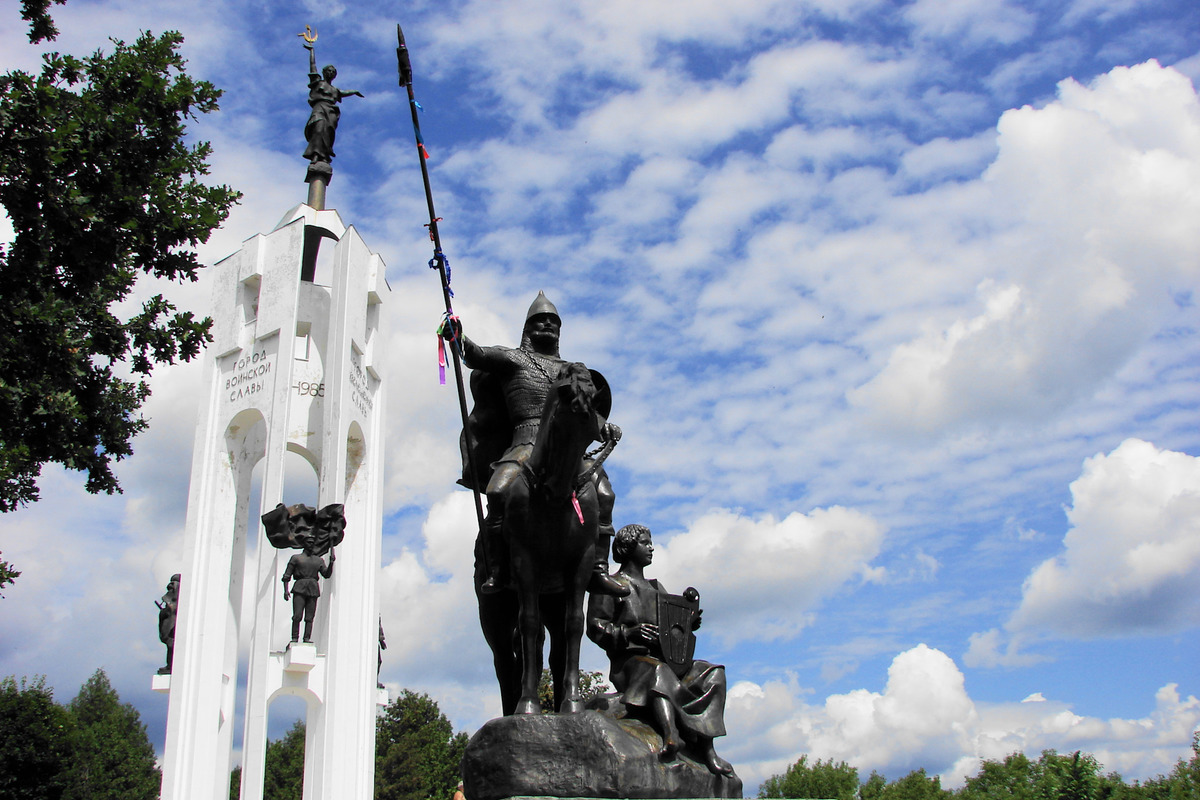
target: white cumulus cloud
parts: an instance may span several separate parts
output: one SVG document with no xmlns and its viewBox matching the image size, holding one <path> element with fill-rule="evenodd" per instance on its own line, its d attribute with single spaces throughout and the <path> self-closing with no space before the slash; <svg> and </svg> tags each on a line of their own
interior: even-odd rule
<svg viewBox="0 0 1200 800">
<path fill-rule="evenodd" d="M 808 514 L 794 513 L 780 520 L 768 514 L 754 519 L 725 510 L 714 510 L 696 520 L 688 530 L 659 545 L 653 570 L 671 592 L 680 592 L 690 583 L 701 591 L 702 605 L 721 612 L 705 618 L 706 628 L 728 643 L 792 638 L 812 620 L 812 611 L 820 601 L 853 580 L 871 577 L 870 562 L 880 551 L 885 529 L 867 514 L 841 507 L 814 510 Z"/>
<path fill-rule="evenodd" d="M 1187 77 L 1152 61 L 1132 67 L 1118 67 L 1086 87 L 1070 79 L 1059 84 L 1058 99 L 1043 108 L 1024 107 L 1004 113 L 998 125 L 997 156 L 979 185 L 990 199 L 965 211 L 958 223 L 965 233 L 981 207 L 989 217 L 978 236 L 990 253 L 974 313 L 951 321 L 929 318 L 921 334 L 896 346 L 882 371 L 846 396 L 885 426 L 912 431 L 937 431 L 962 425 L 1043 418 L 1096 391 L 1158 328 L 1174 292 L 1195 286 L 1200 273 L 1200 196 L 1193 189 L 1200 181 L 1200 100 Z"/>
<path fill-rule="evenodd" d="M 1130 438 L 1109 454 L 1098 454 L 1085 462 L 1081 476 L 1071 484 L 1073 503 L 1067 512 L 1071 527 L 1064 538 L 1062 552 L 1038 566 L 1025 581 L 1022 600 L 1008 627 L 1017 631 L 1033 630 L 1080 638 L 1178 631 L 1200 623 L 1200 601 L 1195 590 L 1200 580 L 1200 458 L 1155 447 L 1144 441 Z"/>
<path fill-rule="evenodd" d="M 1034 756 L 1043 749 L 1082 750 L 1095 754 L 1106 770 L 1118 770 L 1128 777 L 1145 777 L 1169 772 L 1177 759 L 1187 754 L 1192 732 L 1200 721 L 1200 699 L 1181 696 L 1176 684 L 1169 684 L 1156 691 L 1152 709 L 1144 717 L 1133 719 L 1087 717 L 1074 712 L 1068 704 L 1035 693 L 1022 700 L 986 703 L 975 701 L 968 692 L 964 676 L 952 659 L 940 650 L 920 644 L 895 656 L 888 670 L 886 684 L 880 692 L 865 688 L 828 696 L 822 704 L 807 704 L 803 698 L 810 692 L 793 681 L 740 682 L 731 687 L 727 712 L 730 740 L 726 748 L 749 783 L 781 773 L 803 753 L 814 759 L 844 761 L 858 769 L 861 778 L 874 769 L 894 779 L 919 766 L 942 777 L 944 786 L 956 786 L 977 772 L 983 760 L 998 760 L 1018 750 Z"/>
</svg>

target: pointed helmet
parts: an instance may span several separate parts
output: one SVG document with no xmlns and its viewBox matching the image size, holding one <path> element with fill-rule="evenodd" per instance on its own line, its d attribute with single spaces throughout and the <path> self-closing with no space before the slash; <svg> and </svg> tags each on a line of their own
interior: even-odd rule
<svg viewBox="0 0 1200 800">
<path fill-rule="evenodd" d="M 543 314 L 549 314 L 553 316 L 560 327 L 562 323 L 556 308 L 545 295 L 543 291 L 539 291 L 539 293 L 529 308 L 526 318 L 526 324 L 536 316 Z"/>
</svg>

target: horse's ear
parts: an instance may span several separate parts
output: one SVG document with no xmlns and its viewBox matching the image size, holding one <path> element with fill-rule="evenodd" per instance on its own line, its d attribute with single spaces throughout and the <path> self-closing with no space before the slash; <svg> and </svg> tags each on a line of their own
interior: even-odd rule
<svg viewBox="0 0 1200 800">
<path fill-rule="evenodd" d="M 610 415 L 612 403 L 612 394 L 611 389 L 607 381 L 601 373 L 593 369 L 589 369 L 594 384 L 596 388 L 596 394 L 593 399 L 593 407 L 597 412 L 601 416 L 607 420 Z"/>
</svg>

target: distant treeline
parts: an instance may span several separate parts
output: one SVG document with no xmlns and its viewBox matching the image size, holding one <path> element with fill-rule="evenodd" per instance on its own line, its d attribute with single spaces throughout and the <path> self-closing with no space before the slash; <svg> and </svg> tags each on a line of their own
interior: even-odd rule
<svg viewBox="0 0 1200 800">
<path fill-rule="evenodd" d="M 25 800 L 153 800 L 159 797 L 160 775 L 152 746 L 136 709 L 130 704 L 122 703 L 103 670 L 97 670 L 68 704 L 58 705 L 42 677 L 18 682 L 12 677 L 0 679 L 0 798 L 21 798 Z"/>
<path fill-rule="evenodd" d="M 450 800 L 459 780 L 459 766 L 468 738 L 465 732 L 454 732 L 450 722 L 433 699 L 426 694 L 405 689 L 385 707 L 377 719 L 375 793 L 375 800 Z M 302 794 L 306 727 L 299 719 L 282 739 L 267 743 L 263 800 L 301 800 Z M 230 800 L 238 800 L 240 789 L 240 767 L 231 774 Z"/>
<path fill-rule="evenodd" d="M 137 709 L 121 700 L 103 670 L 97 670 L 68 704 L 59 705 L 43 678 L 0 678 L 0 800 L 156 800 L 160 793 L 161 775 L 152 746 Z M 459 780 L 459 765 L 467 740 L 466 732 L 454 732 L 448 719 L 428 695 L 402 690 L 377 719 L 375 800 L 449 800 Z M 268 743 L 264 800 L 300 800 L 303 776 L 305 727 L 299 720 L 283 738 Z M 239 796 L 240 768 L 231 777 L 231 799 Z"/>
<path fill-rule="evenodd" d="M 1200 731 L 1193 735 L 1192 756 L 1187 760 L 1181 758 L 1169 774 L 1144 781 L 1127 782 L 1116 772 L 1103 773 L 1095 756 L 1079 751 L 1065 755 L 1046 749 L 1037 760 L 1032 760 L 1021 753 L 1013 753 L 1001 761 L 986 760 L 977 774 L 967 779 L 964 786 L 955 790 L 942 789 L 939 776 L 928 776 L 923 768 L 890 782 L 874 770 L 864 782 L 860 782 L 857 769 L 843 762 L 817 760 L 811 764 L 804 755 L 783 774 L 774 776 L 761 783 L 759 798 L 821 798 L 841 800 L 1200 800 Z"/>
</svg>

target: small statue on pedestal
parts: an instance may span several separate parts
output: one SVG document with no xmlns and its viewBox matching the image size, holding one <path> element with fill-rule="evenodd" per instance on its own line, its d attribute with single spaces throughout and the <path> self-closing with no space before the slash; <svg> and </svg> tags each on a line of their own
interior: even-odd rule
<svg viewBox="0 0 1200 800">
<path fill-rule="evenodd" d="M 627 525 L 617 532 L 613 548 L 614 559 L 622 565 L 613 578 L 630 590 L 626 597 L 592 594 L 589 604 L 587 634 L 608 653 L 611 663 L 610 677 L 630 715 L 642 718 L 660 734 L 663 743 L 658 756 L 664 762 L 673 762 L 684 745 L 716 775 L 734 775 L 733 767 L 715 752 L 713 739 L 726 733 L 723 717 L 726 694 L 725 667 L 694 659 L 695 631 L 702 624 L 698 592 L 690 586 L 683 596 L 669 595 L 657 580 L 646 580 L 643 569 L 653 561 L 653 547 L 650 529 L 640 525 Z"/>
<path fill-rule="evenodd" d="M 317 36 L 306 25 L 306 32 L 299 34 L 305 41 L 303 46 L 309 51 L 309 102 L 311 113 L 304 130 L 307 146 L 303 156 L 311 162 L 307 179 L 310 183 L 317 177 L 327 184 L 332 174 L 331 160 L 334 156 L 333 146 L 340 117 L 340 109 L 338 105 L 344 98 L 352 96 L 365 97 L 360 91 L 344 91 L 332 85 L 338 70 L 331 64 L 326 66 L 318 73 L 316 63 L 314 46 Z"/>
<path fill-rule="evenodd" d="M 304 553 L 292 555 L 282 576 L 284 601 L 291 600 L 293 604 L 291 642 L 300 642 L 300 621 L 305 622 L 303 641 L 310 644 L 317 602 L 320 595 L 319 577 L 331 578 L 336 557 L 332 549 L 344 539 L 345 520 L 342 504 L 331 504 L 317 511 L 303 504 L 286 507 L 282 503 L 262 517 L 269 543 L 278 548 L 300 548 Z M 330 555 L 328 566 L 322 557 L 327 551 Z M 294 578 L 296 583 L 289 590 L 289 584 Z"/>
<path fill-rule="evenodd" d="M 181 575 L 177 573 L 170 578 L 161 601 L 154 601 L 159 610 L 158 622 L 160 640 L 166 647 L 166 664 L 157 670 L 157 674 L 168 675 L 172 673 L 176 622 L 178 607 L 178 594 Z"/>
<path fill-rule="evenodd" d="M 377 659 L 377 688 L 382 689 L 386 687 L 378 680 L 381 671 L 382 661 L 382 651 L 387 649 L 385 634 L 381 618 L 379 620 Z"/>
</svg>

